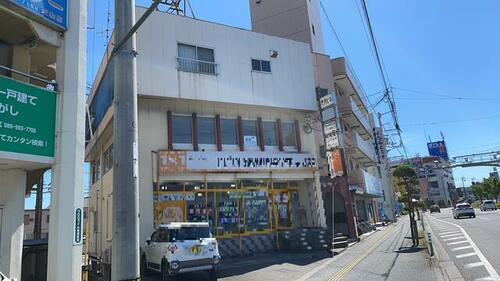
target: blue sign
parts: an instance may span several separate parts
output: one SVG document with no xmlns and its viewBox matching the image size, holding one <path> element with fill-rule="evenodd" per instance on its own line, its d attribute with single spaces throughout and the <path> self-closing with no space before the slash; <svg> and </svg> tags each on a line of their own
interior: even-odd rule
<svg viewBox="0 0 500 281">
<path fill-rule="evenodd" d="M 449 160 L 449 157 L 447 151 L 446 145 L 444 141 L 439 141 L 435 142 L 431 142 L 427 144 L 428 147 L 428 151 L 430 156 L 436 156 L 440 157 L 445 160 Z"/>
<path fill-rule="evenodd" d="M 50 25 L 54 25 L 64 30 L 68 29 L 67 28 L 67 0 L 10 0 L 10 2 L 14 3 L 30 13 L 41 19 Z"/>
</svg>

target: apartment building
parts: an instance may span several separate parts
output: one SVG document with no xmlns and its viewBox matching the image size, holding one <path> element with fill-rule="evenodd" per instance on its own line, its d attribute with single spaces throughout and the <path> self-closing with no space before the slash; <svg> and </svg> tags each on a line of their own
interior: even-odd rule
<svg viewBox="0 0 500 281">
<path fill-rule="evenodd" d="M 335 229 L 347 234 L 353 239 L 356 235 L 356 220 L 374 223 L 380 219 L 380 210 L 384 208 L 384 204 L 378 204 L 373 200 L 383 198 L 382 175 L 377 167 L 375 144 L 373 133 L 374 126 L 373 117 L 367 105 L 360 86 L 344 58 L 331 59 L 328 55 L 325 55 L 324 38 L 321 24 L 320 5 L 319 0 L 287 0 L 265 1 L 249 0 L 250 4 L 252 23 L 252 30 L 267 34 L 301 41 L 309 44 L 314 57 L 315 81 L 316 88 L 323 88 L 335 94 L 337 98 L 337 106 L 341 145 L 344 157 L 345 175 L 331 179 L 327 172 L 322 174 L 322 188 L 328 225 L 330 226 L 332 209 L 335 211 L 334 220 Z M 320 146 L 324 148 L 321 132 L 316 139 Z M 392 190 L 391 185 L 387 183 L 388 189 Z M 328 164 L 319 162 L 325 166 Z"/>
</svg>

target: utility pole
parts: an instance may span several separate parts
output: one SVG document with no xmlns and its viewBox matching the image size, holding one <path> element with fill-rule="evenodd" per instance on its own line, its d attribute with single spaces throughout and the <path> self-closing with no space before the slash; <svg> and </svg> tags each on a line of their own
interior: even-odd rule
<svg viewBox="0 0 500 281">
<path fill-rule="evenodd" d="M 113 145 L 114 152 L 113 161 L 113 225 L 112 248 L 112 264 L 111 277 L 112 281 L 123 281 L 140 280 L 139 259 L 139 226 L 138 191 L 138 145 L 137 116 L 136 51 L 136 43 L 135 32 L 128 39 L 127 34 L 131 31 L 135 23 L 135 0 L 115 0 L 115 44 L 127 38 L 114 54 L 112 63 L 114 63 L 114 112 Z"/>
<path fill-rule="evenodd" d="M 45 173 L 41 173 L 39 180 L 37 184 L 36 192 L 35 213 L 34 234 L 33 240 L 40 240 L 41 238 L 41 233 L 42 215 L 43 193 L 43 174 Z"/>
</svg>

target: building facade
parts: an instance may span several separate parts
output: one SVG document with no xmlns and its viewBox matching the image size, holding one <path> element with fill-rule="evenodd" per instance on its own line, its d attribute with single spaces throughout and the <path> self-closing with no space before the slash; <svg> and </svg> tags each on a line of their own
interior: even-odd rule
<svg viewBox="0 0 500 281">
<path fill-rule="evenodd" d="M 414 157 L 407 160 L 415 170 L 418 177 L 419 183 L 420 199 L 430 205 L 436 204 L 442 207 L 447 207 L 454 206 L 457 202 L 458 198 L 458 194 L 456 190 L 454 177 L 452 168 L 448 167 L 449 163 L 445 160 L 439 157 L 433 156 L 426 156 L 422 157 Z M 406 160 L 391 161 L 391 167 L 394 168 L 398 165 L 407 162 Z"/>
<path fill-rule="evenodd" d="M 158 225 L 174 221 L 208 221 L 219 241 L 222 254 L 228 256 L 277 249 L 277 232 L 306 227 L 325 228 L 326 220 L 321 191 L 319 164 L 319 150 L 312 132 L 304 129 L 307 117 L 316 111 L 314 75 L 313 66 L 313 57 L 308 44 L 176 15 L 155 11 L 137 33 L 138 119 L 139 141 L 138 145 L 139 167 L 140 240 L 142 245 Z M 113 109 L 113 66 L 104 59 L 88 103 L 91 119 L 85 159 L 91 163 L 91 195 L 89 201 L 89 254 L 110 264 L 112 235 L 113 161 L 112 128 Z M 183 28 L 165 30 L 164 26 L 178 26 Z M 144 12 L 144 8 L 137 8 L 138 17 Z"/>
</svg>

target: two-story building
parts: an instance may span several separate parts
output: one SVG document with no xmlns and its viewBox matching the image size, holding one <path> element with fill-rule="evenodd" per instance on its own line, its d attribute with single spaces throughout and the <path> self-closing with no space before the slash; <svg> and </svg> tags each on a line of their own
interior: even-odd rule
<svg viewBox="0 0 500 281">
<path fill-rule="evenodd" d="M 155 11 L 137 33 L 139 197 L 140 213 L 140 240 L 143 245 L 157 225 L 175 221 L 208 221 L 219 240 L 221 253 L 228 256 L 276 249 L 276 238 L 277 231 L 305 227 L 326 227 L 318 165 L 318 150 L 314 133 L 304 128 L 307 116 L 317 110 L 312 53 L 308 44 L 191 18 Z M 110 264 L 112 238 L 113 158 L 113 66 L 105 55 L 88 101 L 90 116 L 86 160 L 91 163 L 91 194 L 89 202 L 89 254 Z M 136 11 L 139 17 L 146 9 L 138 7 Z"/>
</svg>

